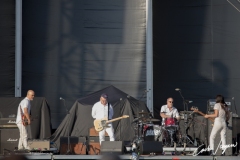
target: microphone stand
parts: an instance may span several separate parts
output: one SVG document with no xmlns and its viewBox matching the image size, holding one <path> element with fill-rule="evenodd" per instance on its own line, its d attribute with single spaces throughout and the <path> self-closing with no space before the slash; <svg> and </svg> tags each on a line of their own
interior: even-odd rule
<svg viewBox="0 0 240 160">
<path fill-rule="evenodd" d="M 185 131 L 184 135 L 185 133 L 184 138 L 184 147 L 183 151 L 184 153 L 186 148 L 187 142 L 187 137 L 189 140 L 189 141 L 193 143 L 188 137 L 187 135 L 187 130 L 188 120 L 188 116 L 186 111 L 188 111 L 188 106 L 187 102 L 189 101 L 186 101 L 181 92 L 181 90 L 178 90 L 178 93 L 179 91 L 181 98 L 182 96 L 183 101 L 184 111 L 184 127 Z"/>
<path fill-rule="evenodd" d="M 66 113 L 68 116 L 68 121 L 67 119 L 68 123 L 67 121 L 68 128 L 67 126 L 68 130 L 68 136 L 67 134 L 68 141 L 67 146 L 68 146 L 67 150 L 66 155 L 68 155 L 72 154 L 70 148 L 70 121 L 69 123 L 70 119 L 69 121 L 70 117 L 70 113 L 66 106 L 65 100 L 61 98 L 60 99 L 61 100 L 63 100 L 64 104 L 65 109 L 66 107 Z"/>
</svg>

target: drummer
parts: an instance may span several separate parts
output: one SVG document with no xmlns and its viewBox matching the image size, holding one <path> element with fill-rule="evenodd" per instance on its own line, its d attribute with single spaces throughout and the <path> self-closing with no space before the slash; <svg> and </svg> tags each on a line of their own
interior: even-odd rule
<svg viewBox="0 0 240 160">
<path fill-rule="evenodd" d="M 173 106 L 173 98 L 171 97 L 170 96 L 167 100 L 167 104 L 162 106 L 161 108 L 160 115 L 162 118 L 162 123 L 164 123 L 165 119 L 168 118 L 176 118 L 178 122 L 180 120 L 180 116 L 177 109 Z"/>
</svg>

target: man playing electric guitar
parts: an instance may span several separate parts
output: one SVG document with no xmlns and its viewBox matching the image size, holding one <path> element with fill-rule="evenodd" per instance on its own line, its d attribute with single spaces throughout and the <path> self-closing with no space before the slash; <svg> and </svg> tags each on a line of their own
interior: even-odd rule
<svg viewBox="0 0 240 160">
<path fill-rule="evenodd" d="M 104 93 L 103 93 L 100 98 L 100 101 L 94 104 L 94 106 L 92 108 L 92 117 L 96 119 L 97 120 L 104 119 L 102 118 L 107 118 L 108 120 L 112 119 L 112 117 L 114 113 L 112 106 L 107 100 L 108 99 L 108 95 Z M 99 139 L 100 145 L 102 141 L 105 141 L 105 131 L 107 132 L 110 138 L 110 141 L 115 141 L 114 132 L 113 128 L 112 123 L 108 123 L 106 128 L 99 132 Z"/>
<path fill-rule="evenodd" d="M 35 94 L 33 90 L 29 90 L 27 93 L 27 95 L 20 103 L 18 107 L 17 114 L 16 123 L 19 129 L 20 135 L 18 147 L 18 151 L 19 150 L 25 149 L 30 150 L 30 149 L 27 142 L 28 136 L 27 129 L 26 125 L 30 125 L 31 124 L 30 115 L 31 106 L 30 101 L 34 99 L 34 94 Z M 26 122 L 25 118 L 26 120 L 27 118 L 27 124 Z"/>
</svg>

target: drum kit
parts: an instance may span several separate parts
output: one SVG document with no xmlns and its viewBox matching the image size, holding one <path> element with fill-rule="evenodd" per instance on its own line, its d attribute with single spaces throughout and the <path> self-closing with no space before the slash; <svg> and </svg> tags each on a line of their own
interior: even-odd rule
<svg viewBox="0 0 240 160">
<path fill-rule="evenodd" d="M 133 142 L 134 143 L 139 143 L 143 141 L 162 141 L 163 145 L 164 146 L 168 147 L 172 147 L 175 145 L 179 146 L 183 145 L 183 143 L 187 141 L 187 143 L 194 143 L 189 138 L 186 133 L 186 132 L 182 134 L 183 131 L 180 130 L 179 123 L 175 118 L 167 118 L 162 120 L 161 125 L 157 125 L 153 123 L 156 122 L 160 122 L 157 124 L 161 124 L 159 119 L 153 119 L 151 115 L 151 113 L 145 112 L 139 112 L 139 117 L 134 119 L 132 124 L 133 124 L 135 135 Z M 191 115 L 190 112 L 186 113 L 181 113 L 180 111 L 180 115 L 181 119 L 188 121 L 188 119 L 191 119 Z"/>
</svg>

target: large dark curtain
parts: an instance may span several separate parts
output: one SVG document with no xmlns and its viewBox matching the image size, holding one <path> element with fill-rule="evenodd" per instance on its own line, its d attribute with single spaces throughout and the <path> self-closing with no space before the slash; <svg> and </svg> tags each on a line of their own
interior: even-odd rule
<svg viewBox="0 0 240 160">
<path fill-rule="evenodd" d="M 239 69 L 240 33 L 239 29 L 240 23 L 240 12 L 226 0 L 185 0 L 181 1 L 177 0 L 165 1 L 153 0 L 153 50 L 154 86 L 154 105 L 155 117 L 159 116 L 160 107 L 166 103 L 166 99 L 171 96 L 175 99 L 174 105 L 180 110 L 184 110 L 181 96 L 174 88 L 180 88 L 185 99 L 194 101 L 188 105 L 189 109 L 193 105 L 197 107 L 205 113 L 207 109 L 207 100 L 214 99 L 217 94 L 222 94 L 231 103 L 232 111 L 236 113 L 233 98 L 235 98 L 236 105 L 240 104 L 240 83 L 239 85 L 240 75 Z M 236 1 L 230 1 L 239 9 L 240 3 Z"/>
</svg>

